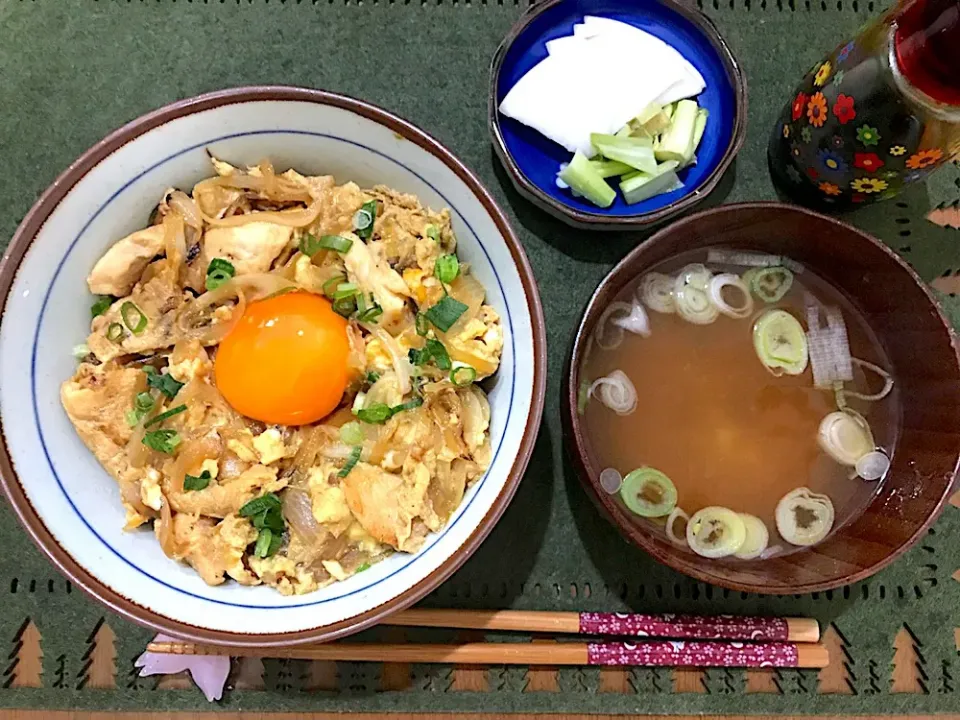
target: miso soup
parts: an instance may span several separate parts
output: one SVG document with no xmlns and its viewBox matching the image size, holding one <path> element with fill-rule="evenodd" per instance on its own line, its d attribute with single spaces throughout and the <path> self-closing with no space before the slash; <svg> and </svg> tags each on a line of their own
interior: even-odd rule
<svg viewBox="0 0 960 720">
<path fill-rule="evenodd" d="M 684 254 L 651 269 L 630 286 L 603 312 L 580 370 L 582 411 L 588 440 L 602 468 L 601 485 L 641 523 L 705 557 L 748 560 L 786 553 L 817 543 L 861 512 L 883 481 L 897 441 L 900 409 L 891 363 L 863 318 L 845 295 L 790 258 L 715 248 Z"/>
</svg>

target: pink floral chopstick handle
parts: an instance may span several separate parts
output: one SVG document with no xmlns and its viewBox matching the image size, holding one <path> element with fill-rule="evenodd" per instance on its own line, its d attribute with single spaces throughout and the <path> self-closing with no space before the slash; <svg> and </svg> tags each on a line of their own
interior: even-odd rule
<svg viewBox="0 0 960 720">
<path fill-rule="evenodd" d="M 651 615 L 619 613 L 579 613 L 579 632 L 583 634 L 599 635 L 671 638 L 684 638 L 771 641 L 783 641 L 788 639 L 788 623 L 782 618 L 740 617 L 731 615 L 705 616 L 676 615 L 672 614 Z"/>
<path fill-rule="evenodd" d="M 588 665 L 701 667 L 798 667 L 798 647 L 792 643 L 771 643 L 755 644 L 735 642 L 720 642 L 655 640 L 636 643 L 588 643 Z"/>
</svg>

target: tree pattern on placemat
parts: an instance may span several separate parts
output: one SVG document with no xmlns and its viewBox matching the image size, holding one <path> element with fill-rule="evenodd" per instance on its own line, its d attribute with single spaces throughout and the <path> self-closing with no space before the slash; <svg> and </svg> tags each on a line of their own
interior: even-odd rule
<svg viewBox="0 0 960 720">
<path fill-rule="evenodd" d="M 77 688 L 81 689 L 85 687 L 105 689 L 116 687 L 116 654 L 115 645 L 116 635 L 102 617 L 87 638 L 87 647 L 82 657 L 82 664 L 77 679 Z"/>
<path fill-rule="evenodd" d="M 735 668 L 708 668 L 704 670 L 704 681 L 708 693 L 725 694 L 739 694 L 744 691 L 745 679 L 743 671 Z"/>
<path fill-rule="evenodd" d="M 661 693 L 670 692 L 672 688 L 672 677 L 669 668 L 649 667 L 633 667 L 628 670 L 630 684 L 635 693 Z"/>
<path fill-rule="evenodd" d="M 263 660 L 263 671 L 264 689 L 275 692 L 287 692 L 300 690 L 303 671 L 296 660 L 288 658 L 268 658 Z"/>
<path fill-rule="evenodd" d="M 29 617 L 21 626 L 14 637 L 14 645 L 9 657 L 9 662 L 3 673 L 3 686 L 18 688 L 38 688 L 43 686 L 42 676 L 43 670 L 42 664 L 43 656 L 41 646 L 42 638 L 38 629 Z"/>
<path fill-rule="evenodd" d="M 52 687 L 59 689 L 65 688 L 67 680 L 66 661 L 66 654 L 61 654 L 56 659 L 56 666 L 54 670 L 53 677 Z"/>
<path fill-rule="evenodd" d="M 830 664 L 819 671 L 818 676 L 817 692 L 823 694 L 854 694 L 855 690 L 851 679 L 850 664 L 852 660 L 847 649 L 848 643 L 832 622 L 823 633 L 821 642 L 825 645 L 830 654 Z"/>
<path fill-rule="evenodd" d="M 380 676 L 382 667 L 380 663 L 358 662 L 338 662 L 339 688 L 340 692 L 357 693 L 376 693 L 380 686 Z"/>
<path fill-rule="evenodd" d="M 928 678 L 924 669 L 924 659 L 919 648 L 919 643 L 905 623 L 897 633 L 893 643 L 894 651 L 890 684 L 890 693 L 927 693 L 926 682 Z"/>
<path fill-rule="evenodd" d="M 522 692 L 526 683 L 526 676 L 525 669 L 521 667 L 512 665 L 502 666 L 491 666 L 488 670 L 488 686 L 491 691 L 516 692 Z"/>
</svg>

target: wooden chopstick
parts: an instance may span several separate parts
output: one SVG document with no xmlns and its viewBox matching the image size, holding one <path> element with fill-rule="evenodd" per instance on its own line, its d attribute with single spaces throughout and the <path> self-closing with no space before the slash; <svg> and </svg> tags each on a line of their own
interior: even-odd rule
<svg viewBox="0 0 960 720">
<path fill-rule="evenodd" d="M 181 642 L 155 642 L 148 645 L 148 652 L 173 654 L 271 657 L 315 660 L 470 664 L 667 666 L 676 667 L 731 667 L 823 668 L 829 664 L 829 653 L 824 645 L 785 642 L 759 643 L 654 640 L 636 643 L 584 643 L 574 642 L 429 644 L 385 644 L 344 642 L 271 648 L 232 648 Z"/>
<path fill-rule="evenodd" d="M 647 637 L 653 638 L 769 641 L 815 643 L 821 638 L 818 622 L 811 618 L 774 618 L 722 615 L 718 616 L 662 615 L 494 610 L 458 610 L 413 608 L 393 615 L 382 622 L 387 625 L 493 630 L 504 630 L 591 635 Z"/>
</svg>

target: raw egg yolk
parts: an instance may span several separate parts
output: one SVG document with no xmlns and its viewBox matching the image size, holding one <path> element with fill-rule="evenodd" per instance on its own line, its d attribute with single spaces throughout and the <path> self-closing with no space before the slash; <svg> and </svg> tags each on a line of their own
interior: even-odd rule
<svg viewBox="0 0 960 720">
<path fill-rule="evenodd" d="M 215 378 L 218 389 L 236 411 L 248 417 L 270 424 L 299 425 L 315 422 L 332 412 L 340 402 L 348 381 L 347 359 L 350 350 L 345 319 L 333 311 L 331 304 L 320 296 L 302 292 L 291 292 L 248 304 L 242 317 L 220 344 L 215 360 Z"/>
</svg>

